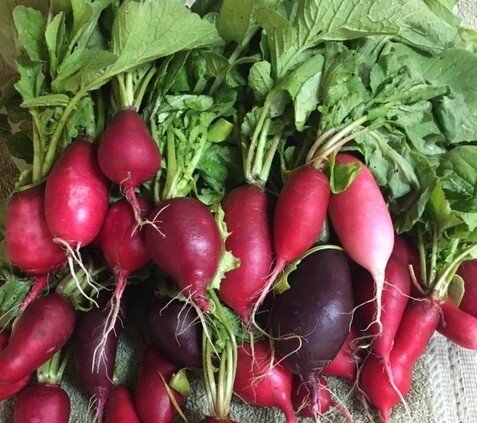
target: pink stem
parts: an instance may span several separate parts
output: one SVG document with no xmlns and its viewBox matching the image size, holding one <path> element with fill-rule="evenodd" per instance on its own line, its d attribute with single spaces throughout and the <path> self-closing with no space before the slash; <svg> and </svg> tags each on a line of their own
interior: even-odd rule
<svg viewBox="0 0 477 423">
<path fill-rule="evenodd" d="M 22 303 L 20 307 L 20 312 L 23 312 L 28 306 L 32 302 L 37 298 L 47 285 L 49 280 L 49 274 L 35 277 L 33 286 L 28 294 Z"/>
</svg>

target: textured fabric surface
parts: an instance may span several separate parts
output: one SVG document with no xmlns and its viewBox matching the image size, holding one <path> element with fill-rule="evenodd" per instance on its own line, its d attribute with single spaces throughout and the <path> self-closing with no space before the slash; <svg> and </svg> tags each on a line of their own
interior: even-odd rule
<svg viewBox="0 0 477 423">
<path fill-rule="evenodd" d="M 433 338 L 425 355 L 419 362 L 414 375 L 413 389 L 407 399 L 410 415 L 406 413 L 404 406 L 396 407 L 391 420 L 396 423 L 412 422 L 417 423 L 477 423 L 477 353 L 463 350 L 452 345 L 437 333 Z M 133 384 L 135 379 L 135 372 L 143 349 L 137 328 L 127 328 L 121 340 L 118 356 L 118 379 Z M 72 406 L 71 423 L 87 423 L 88 398 L 74 378 L 74 372 L 70 363 L 69 370 L 65 376 L 63 385 L 70 395 Z M 282 415 L 275 410 L 246 406 L 238 400 L 233 405 L 233 414 L 239 423 L 279 423 L 284 422 Z M 349 395 L 351 387 L 343 382 L 330 378 L 330 388 L 334 395 L 341 400 L 352 413 L 356 422 L 371 421 L 360 404 L 354 399 L 354 395 Z M 187 402 L 186 408 L 191 422 L 198 422 L 208 411 L 204 391 L 201 386 L 201 382 L 195 377 L 193 381 L 193 395 Z M 8 159 L 4 143 L 0 141 L 0 199 L 7 197 L 17 174 L 15 167 Z M 457 8 L 465 26 L 477 28 L 477 0 L 461 0 Z M 13 421 L 11 415 L 12 401 L 0 401 L 0 423 L 9 423 Z M 334 422 L 346 421 L 334 411 L 324 416 L 323 421 Z M 7 69 L 0 67 L 1 73 L 5 73 Z"/>
</svg>

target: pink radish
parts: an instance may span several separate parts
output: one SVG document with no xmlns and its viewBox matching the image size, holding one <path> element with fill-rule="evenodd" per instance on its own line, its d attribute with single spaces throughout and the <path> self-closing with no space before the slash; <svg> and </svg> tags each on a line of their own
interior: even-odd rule
<svg viewBox="0 0 477 423">
<path fill-rule="evenodd" d="M 0 354 L 0 384 L 7 384 L 16 382 L 32 372 L 44 363 L 66 344 L 72 333 L 76 322 L 76 315 L 70 303 L 59 294 L 52 294 L 33 301 L 16 321 L 7 346 Z"/>
<path fill-rule="evenodd" d="M 146 226 L 146 246 L 154 262 L 167 274 L 174 279 L 184 294 L 189 297 L 194 305 L 206 312 L 209 308 L 210 304 L 206 296 L 206 290 L 216 273 L 218 268 L 221 252 L 221 237 L 214 217 L 205 205 L 194 199 L 188 198 L 176 198 L 162 202 L 150 215 L 150 221 L 159 224 L 157 228 L 151 225 Z"/>
<path fill-rule="evenodd" d="M 353 324 L 350 332 L 345 342 L 336 356 L 323 370 L 324 375 L 339 377 L 343 378 L 351 382 L 355 382 L 357 367 L 359 357 L 355 357 L 355 353 L 356 343 L 359 336 L 356 326 Z"/>
<path fill-rule="evenodd" d="M 287 423 L 296 423 L 297 421 L 291 401 L 292 386 L 293 382 L 291 373 L 281 365 L 275 362 L 272 356 L 270 346 L 267 342 L 262 341 L 253 345 L 253 351 L 249 344 L 244 344 L 238 349 L 237 364 L 237 371 L 234 386 L 234 393 L 249 404 L 265 407 L 277 407 L 281 409 L 285 415 Z"/>
<path fill-rule="evenodd" d="M 298 169 L 289 176 L 279 196 L 275 209 L 273 227 L 273 242 L 276 255 L 276 262 L 272 273 L 264 287 L 260 296 L 257 300 L 252 314 L 255 315 L 259 305 L 263 302 L 275 279 L 287 264 L 297 259 L 304 253 L 317 241 L 325 220 L 330 196 L 329 182 L 324 173 L 312 167 L 306 166 Z"/>
<path fill-rule="evenodd" d="M 249 313 L 267 281 L 272 266 L 272 240 L 270 216 L 270 202 L 267 194 L 257 186 L 247 185 L 236 188 L 227 195 L 222 203 L 228 232 L 232 233 L 227 238 L 225 246 L 227 250 L 240 260 L 240 266 L 236 269 L 226 273 L 220 284 L 219 297 L 239 315 L 244 322 L 248 321 Z"/>
<path fill-rule="evenodd" d="M 68 423 L 70 418 L 70 410 L 71 412 L 70 400 L 66 392 L 61 387 L 54 385 L 38 384 L 29 388 L 21 393 L 15 405 L 13 415 L 14 423 L 31 423 L 35 422 L 62 423 Z"/>
<path fill-rule="evenodd" d="M 474 259 L 463 262 L 459 268 L 457 273 L 462 277 L 465 283 L 465 292 L 461 302 L 459 308 L 473 316 L 477 318 L 477 260 Z"/>
<path fill-rule="evenodd" d="M 134 213 L 126 200 L 121 200 L 110 206 L 103 223 L 100 236 L 101 249 L 108 264 L 115 274 L 116 282 L 114 293 L 111 299 L 110 311 L 105 321 L 102 337 L 95 352 L 95 362 L 99 363 L 102 359 L 109 335 L 115 328 L 121 305 L 121 300 L 129 275 L 145 266 L 150 260 L 150 255 L 146 249 L 143 231 L 138 230 Z M 139 209 L 139 217 L 147 216 L 151 208 L 144 199 L 139 198 L 137 202 Z"/>
<path fill-rule="evenodd" d="M 47 284 L 50 274 L 62 268 L 66 263 L 66 255 L 60 246 L 53 241 L 53 237 L 48 228 L 45 216 L 44 200 L 45 186 L 39 185 L 29 189 L 13 194 L 8 206 L 5 229 L 5 238 L 7 255 L 13 264 L 28 275 L 34 277 L 34 283 L 30 292 L 23 302 L 21 307 L 22 311 L 40 294 Z"/>
<path fill-rule="evenodd" d="M 120 186 L 124 191 L 126 198 L 131 205 L 137 222 L 142 222 L 141 206 L 136 197 L 135 188 L 154 177 L 161 165 L 161 155 L 158 147 L 148 130 L 140 114 L 134 108 L 120 110 L 109 124 L 100 141 L 98 151 L 98 163 L 104 174 L 112 181 Z"/>
<path fill-rule="evenodd" d="M 385 277 L 385 269 L 392 252 L 394 243 L 394 231 L 392 221 L 386 204 L 377 184 L 368 168 L 362 163 L 362 168 L 357 176 L 347 189 L 343 192 L 331 195 L 329 206 L 329 215 L 334 229 L 342 245 L 347 253 L 352 259 L 371 273 L 375 284 L 376 314 L 374 319 L 378 327 L 378 334 L 382 329 L 382 299 Z M 348 154 L 338 154 L 335 161 L 339 164 L 347 164 L 359 162 L 356 158 Z"/>
<path fill-rule="evenodd" d="M 442 314 L 442 318 L 439 324 L 438 331 L 447 338 L 456 344 L 466 349 L 477 350 L 477 318 L 456 306 L 450 298 L 446 302 L 441 305 Z"/>
<path fill-rule="evenodd" d="M 109 183 L 98 167 L 96 160 L 96 147 L 86 139 L 80 138 L 74 141 L 63 153 L 54 166 L 47 180 L 45 192 L 45 215 L 48 226 L 56 242 L 66 248 L 68 252 L 68 261 L 72 275 L 76 275 L 72 264 L 75 260 L 82 267 L 91 283 L 89 275 L 81 260 L 79 249 L 91 243 L 96 237 L 100 230 L 107 211 L 109 198 Z"/>
<path fill-rule="evenodd" d="M 119 385 L 114 388 L 110 395 L 106 406 L 105 415 L 105 423 L 140 423 L 139 417 L 135 408 L 133 399 L 127 387 L 123 385 Z"/>
<path fill-rule="evenodd" d="M 169 395 L 171 395 L 178 406 L 182 404 L 183 400 L 182 396 L 171 388 L 166 386 L 170 381 L 173 376 L 179 369 L 165 360 L 160 356 L 155 348 L 149 347 L 144 354 L 141 362 L 135 395 L 135 403 L 138 414 L 143 423 L 172 423 L 177 415 L 177 410 Z"/>
<path fill-rule="evenodd" d="M 417 361 L 423 354 L 431 337 L 436 330 L 440 317 L 440 306 L 433 300 L 428 298 L 420 301 L 410 301 L 403 315 L 402 320 L 395 338 L 394 346 L 389 357 L 392 379 L 390 379 L 384 363 L 379 357 L 371 355 L 364 361 L 360 375 L 359 384 L 361 390 L 378 411 L 383 422 L 390 422 L 389 415 L 393 407 L 403 400 L 410 390 L 413 370 Z"/>
</svg>

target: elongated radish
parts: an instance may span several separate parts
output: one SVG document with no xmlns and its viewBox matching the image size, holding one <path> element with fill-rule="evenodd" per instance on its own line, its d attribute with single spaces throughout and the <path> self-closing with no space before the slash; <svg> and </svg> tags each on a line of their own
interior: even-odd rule
<svg viewBox="0 0 477 423">
<path fill-rule="evenodd" d="M 145 266 L 150 260 L 150 256 L 145 246 L 144 231 L 138 230 L 134 214 L 126 200 L 121 200 L 110 206 L 103 223 L 100 234 L 101 249 L 108 264 L 115 274 L 116 280 L 115 288 L 110 303 L 110 310 L 104 324 L 102 336 L 96 348 L 94 360 L 97 366 L 102 359 L 108 340 L 108 336 L 116 328 L 121 306 L 121 300 L 129 275 Z M 146 216 L 150 210 L 149 205 L 143 198 L 137 199 L 140 217 Z"/>
<path fill-rule="evenodd" d="M 74 335 L 74 349 L 76 369 L 79 378 L 89 393 L 93 396 L 95 408 L 95 420 L 100 421 L 102 417 L 106 403 L 112 389 L 118 339 L 121 329 L 121 324 L 118 322 L 115 326 L 114 330 L 109 333 L 104 346 L 103 355 L 99 363 L 95 363 L 95 352 L 102 339 L 103 330 L 108 316 L 108 302 L 111 296 L 109 293 L 101 293 L 98 301 L 99 308 L 96 307 L 89 311 L 80 315 L 77 324 Z"/>
<path fill-rule="evenodd" d="M 108 400 L 105 411 L 105 423 L 141 423 L 135 407 L 133 399 L 127 387 L 123 385 L 120 385 L 113 388 Z"/>
<path fill-rule="evenodd" d="M 197 313 L 191 305 L 178 300 L 171 300 L 165 297 L 160 298 L 155 298 L 149 309 L 147 317 L 148 328 L 152 343 L 156 346 L 161 354 L 171 362 L 181 368 L 185 367 L 198 368 L 202 368 L 202 326 L 198 318 Z"/>
<path fill-rule="evenodd" d="M 45 186 L 42 184 L 26 190 L 15 193 L 10 200 L 7 211 L 5 230 L 5 239 L 7 255 L 13 264 L 28 275 L 34 278 L 33 287 L 21 306 L 23 310 L 38 296 L 48 283 L 49 275 L 62 268 L 66 263 L 66 255 L 60 246 L 53 241 L 53 236 L 48 227 L 45 216 L 44 196 Z"/>
<path fill-rule="evenodd" d="M 266 284 L 272 265 L 272 240 L 270 214 L 270 203 L 268 195 L 261 189 L 252 185 L 247 185 L 236 188 L 227 195 L 222 204 L 228 231 L 231 233 L 226 241 L 226 249 L 240 260 L 240 266 L 236 269 L 226 273 L 220 284 L 219 297 L 239 315 L 244 322 L 248 321 L 250 311 Z"/>
<path fill-rule="evenodd" d="M 386 283 L 383 290 L 382 297 L 382 329 L 380 334 L 377 325 L 373 325 L 374 319 L 376 315 L 376 304 L 373 300 L 375 294 L 373 278 L 370 273 L 362 268 L 358 269 L 354 272 L 353 279 L 355 301 L 364 327 L 374 337 L 373 342 L 371 347 L 373 352 L 380 356 L 385 358 L 389 357 L 398 328 L 404 311 L 409 300 L 410 288 L 411 283 L 407 266 L 395 257 L 391 257 L 387 264 L 385 274 Z"/>
<path fill-rule="evenodd" d="M 371 273 L 375 284 L 376 312 L 375 321 L 378 326 L 378 334 L 382 329 L 382 296 L 385 278 L 385 269 L 392 252 L 394 243 L 394 231 L 392 221 L 386 204 L 377 184 L 368 168 L 362 163 L 362 168 L 357 176 L 347 189 L 343 192 L 331 195 L 329 206 L 329 215 L 334 229 L 342 245 L 347 253 L 352 259 Z M 338 154 L 335 161 L 339 164 L 346 164 L 360 162 L 356 158 L 348 154 Z"/>
<path fill-rule="evenodd" d="M 464 295 L 459 306 L 459 308 L 477 318 L 477 260 L 469 260 L 462 263 L 457 272 L 463 279 L 465 283 L 465 290 Z"/>
<path fill-rule="evenodd" d="M 96 147 L 83 137 L 74 141 L 63 153 L 54 166 L 46 182 L 45 195 L 45 215 L 48 226 L 56 242 L 66 248 L 68 255 L 68 261 L 72 275 L 76 275 L 73 266 L 74 260 L 80 265 L 88 276 L 90 275 L 82 263 L 79 249 L 91 243 L 99 233 L 108 208 L 109 194 L 109 183 L 99 168 L 96 159 Z M 88 282 L 92 282 L 88 277 Z"/>
<path fill-rule="evenodd" d="M 297 170 L 289 176 L 280 194 L 274 211 L 273 232 L 273 243 L 276 255 L 276 262 L 272 273 L 255 305 L 253 315 L 266 296 L 277 276 L 287 263 L 294 261 L 309 249 L 317 240 L 323 227 L 329 202 L 330 194 L 329 182 L 326 176 L 320 171 L 309 166 L 305 166 Z"/>
<path fill-rule="evenodd" d="M 178 368 L 162 358 L 154 347 L 149 347 L 145 352 L 141 361 L 140 369 L 135 394 L 135 401 L 136 409 L 140 418 L 143 423 L 172 423 L 178 413 L 169 395 L 171 395 L 178 406 L 182 405 L 183 397 L 173 389 L 166 386 L 170 381 L 175 372 L 179 370 Z"/>
<path fill-rule="evenodd" d="M 30 305 L 17 320 L 12 331 L 7 347 L 0 354 L 0 384 L 6 384 L 15 382 L 32 372 L 45 362 L 67 342 L 73 332 L 76 321 L 76 314 L 69 302 L 59 294 L 52 294 L 33 301 Z"/>
<path fill-rule="evenodd" d="M 146 226 L 146 246 L 154 261 L 163 271 L 173 278 L 185 295 L 191 299 L 192 303 L 204 311 L 208 311 L 210 303 L 206 296 L 206 290 L 216 273 L 218 268 L 221 251 L 221 238 L 215 219 L 207 207 L 195 199 L 187 198 L 176 198 L 162 202 L 156 209 L 151 212 L 149 220 L 157 224 L 157 228 L 150 225 Z"/>
<path fill-rule="evenodd" d="M 98 163 L 103 173 L 112 181 L 120 186 L 124 192 L 126 198 L 131 205 L 137 222 L 142 222 L 141 206 L 136 197 L 135 188 L 154 177 L 161 165 L 161 155 L 158 147 L 148 130 L 140 114 L 136 110 L 129 108 L 118 112 L 109 124 L 100 141 L 98 151 Z"/>
<path fill-rule="evenodd" d="M 15 405 L 13 415 L 14 423 L 28 423 L 37 422 L 60 423 L 69 423 L 71 409 L 70 400 L 66 392 L 59 386 L 40 383 L 27 389 L 20 394 Z"/>
<path fill-rule="evenodd" d="M 237 366 L 237 372 L 234 387 L 234 393 L 249 404 L 265 407 L 277 407 L 281 409 L 285 415 L 287 423 L 296 423 L 297 421 L 291 401 L 292 383 L 292 374 L 285 368 L 274 360 L 271 351 L 269 343 L 262 341 L 253 345 L 253 350 L 250 345 L 245 343 L 238 349 Z"/>
<path fill-rule="evenodd" d="M 355 355 L 356 343 L 359 336 L 358 328 L 353 324 L 350 332 L 340 350 L 333 360 L 323 369 L 323 374 L 330 376 L 341 377 L 351 382 L 355 382 L 359 356 L 355 356 Z"/>
<path fill-rule="evenodd" d="M 278 356 L 283 359 L 284 364 L 295 374 L 299 375 L 312 394 L 311 397 L 313 413 L 318 415 L 318 396 L 317 375 L 335 358 L 348 336 L 353 306 L 353 299 L 349 268 L 346 256 L 339 250 L 323 250 L 307 256 L 289 276 L 290 289 L 277 296 L 271 318 L 271 331 L 275 339 L 275 348 Z"/>
<path fill-rule="evenodd" d="M 10 334 L 6 329 L 2 329 L 1 331 L 0 329 L 0 352 L 7 346 Z"/>
<path fill-rule="evenodd" d="M 432 335 L 435 331 L 440 319 L 440 307 L 434 300 L 427 298 L 422 300 L 410 301 L 403 315 L 395 340 L 393 348 L 389 357 L 392 379 L 390 379 L 389 374 L 386 370 L 384 361 L 378 357 L 370 354 L 364 362 L 361 371 L 359 381 L 360 388 L 370 402 L 378 411 L 383 422 L 390 422 L 389 415 L 393 407 L 403 400 L 410 390 L 413 372 L 416 362 L 424 352 Z"/>
<path fill-rule="evenodd" d="M 456 306 L 451 299 L 449 299 L 441 305 L 442 315 L 441 321 L 439 322 L 438 331 L 448 339 L 460 346 L 467 349 L 477 350 L 477 318 Z"/>
</svg>

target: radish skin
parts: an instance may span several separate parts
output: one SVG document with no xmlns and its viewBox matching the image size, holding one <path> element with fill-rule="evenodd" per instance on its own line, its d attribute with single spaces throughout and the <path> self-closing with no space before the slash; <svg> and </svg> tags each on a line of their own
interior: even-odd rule
<svg viewBox="0 0 477 423">
<path fill-rule="evenodd" d="M 359 357 L 354 357 L 354 350 L 356 347 L 355 343 L 359 337 L 359 332 L 355 325 L 353 324 L 350 332 L 339 352 L 336 356 L 323 370 L 323 374 L 330 376 L 339 377 L 354 383 L 356 376 L 358 361 Z"/>
<path fill-rule="evenodd" d="M 472 350 L 477 350 L 477 318 L 456 306 L 451 299 L 449 299 L 441 305 L 442 315 L 441 321 L 439 322 L 438 331 L 448 339 L 461 347 Z"/>
<path fill-rule="evenodd" d="M 141 423 L 139 417 L 135 408 L 133 399 L 127 387 L 123 385 L 115 386 L 109 397 L 105 411 L 105 423 Z"/>
<path fill-rule="evenodd" d="M 371 273 L 375 284 L 376 312 L 375 321 L 378 326 L 378 333 L 382 332 L 382 300 L 385 278 L 385 269 L 392 252 L 394 244 L 394 230 L 391 218 L 386 204 L 377 184 L 368 168 L 361 162 L 362 168 L 356 178 L 344 192 L 331 195 L 329 206 L 329 216 L 337 236 L 348 255 L 357 263 Z M 348 154 L 338 154 L 335 161 L 339 164 L 347 164 L 360 162 L 356 158 Z"/>
<path fill-rule="evenodd" d="M 272 265 L 272 240 L 270 214 L 270 203 L 268 195 L 258 187 L 251 185 L 247 185 L 236 188 L 227 195 L 222 204 L 229 234 L 224 247 L 240 260 L 240 266 L 236 269 L 226 273 L 220 284 L 219 297 L 240 316 L 243 321 L 247 323 L 251 309 L 266 284 Z"/>
<path fill-rule="evenodd" d="M 457 272 L 463 279 L 465 283 L 465 290 L 464 295 L 459 306 L 460 309 L 469 314 L 477 318 L 477 260 L 469 260 L 462 263 Z"/>
</svg>

